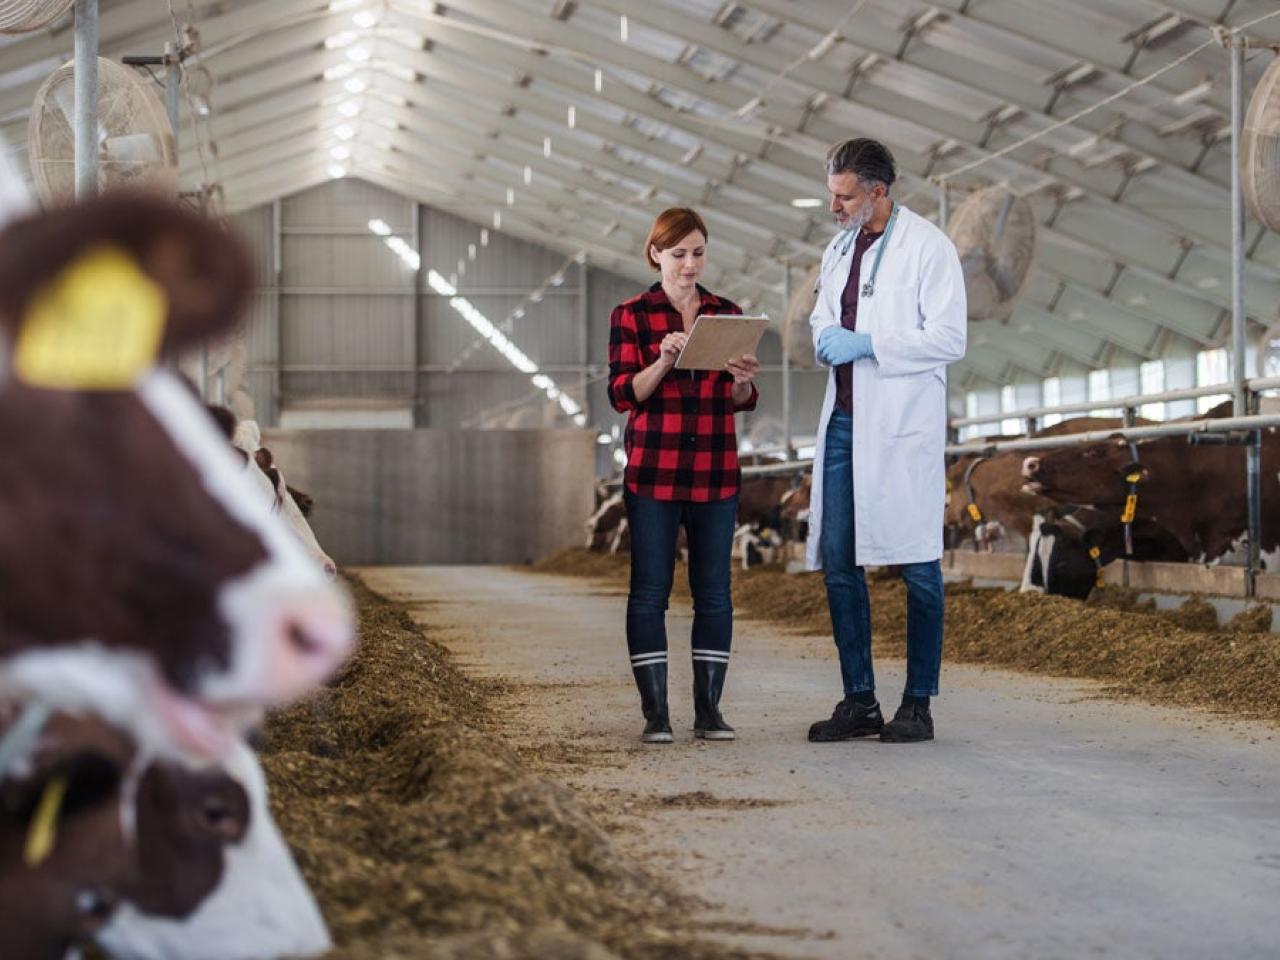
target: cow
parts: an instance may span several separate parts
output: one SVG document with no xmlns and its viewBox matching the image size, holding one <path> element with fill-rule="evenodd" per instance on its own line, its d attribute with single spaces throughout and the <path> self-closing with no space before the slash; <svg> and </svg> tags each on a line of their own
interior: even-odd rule
<svg viewBox="0 0 1280 960">
<path fill-rule="evenodd" d="M 249 749 L 240 743 L 223 764 L 207 765 L 141 755 L 128 734 L 95 718 L 51 710 L 23 728 L 32 706 L 0 706 L 0 735 L 25 734 L 17 749 L 8 751 L 0 781 L 0 956 L 36 960 L 63 960 L 75 946 L 93 943 L 111 955 L 146 960 L 177 957 L 246 960 L 283 956 L 316 956 L 331 947 L 324 923 L 270 815 L 261 768 Z"/>
<path fill-rule="evenodd" d="M 1106 565 L 1119 558 L 1159 562 L 1183 562 L 1188 555 L 1173 534 L 1155 521 L 1138 517 L 1132 525 L 1127 543 L 1123 524 L 1117 514 L 1092 507 L 1052 506 L 1034 520 L 1021 590 L 1085 599 L 1102 580 L 1102 570 Z"/>
<path fill-rule="evenodd" d="M 1132 446 L 1122 438 L 1048 451 L 1024 458 L 1022 472 L 1027 491 L 1060 503 L 1087 503 L 1118 517 L 1124 512 L 1129 495 L 1136 493 L 1135 516 L 1154 521 L 1171 533 L 1191 560 L 1202 563 L 1219 562 L 1247 539 L 1247 509 L 1244 447 L 1236 445 L 1209 445 L 1190 447 L 1185 436 L 1166 436 L 1136 441 Z M 1274 428 L 1262 431 L 1262 478 L 1264 504 L 1275 504 L 1280 496 L 1280 434 Z M 1260 550 L 1267 570 L 1280 569 L 1280 510 L 1263 508 Z M 1230 406 L 1209 412 L 1221 417 Z"/>
<path fill-rule="evenodd" d="M 319 544 L 300 504 L 285 480 L 284 476 L 269 450 L 261 446 L 260 429 L 256 421 L 244 420 L 237 424 L 232 437 L 232 445 L 247 456 L 246 468 L 255 484 L 269 498 L 273 512 L 280 514 L 314 561 L 321 567 L 326 577 L 333 579 L 337 573 L 337 566 Z"/>
<path fill-rule="evenodd" d="M 968 455 L 957 458 L 947 470 L 948 497 L 944 518 L 949 546 L 954 549 L 972 538 L 976 549 L 991 549 L 1014 533 L 1025 542 L 1030 542 L 1034 517 L 1053 507 L 1053 501 L 1026 493 L 1021 469 L 1024 454 L 1011 451 L 990 456 Z M 1039 438 L 1118 428 L 1124 423 L 1118 418 L 1080 417 L 1064 421 L 1036 432 L 1034 436 Z M 990 437 L 994 442 L 1009 437 Z"/>
<path fill-rule="evenodd" d="M 615 542 L 620 526 L 626 523 L 626 511 L 623 492 L 620 490 L 601 501 L 594 513 L 585 521 L 586 533 L 586 549 L 601 552 L 616 552 Z"/>
<path fill-rule="evenodd" d="M 231 330 L 248 301 L 252 266 L 241 244 L 221 227 L 159 198 L 117 193 L 12 221 L 0 235 L 0 448 L 0 698 L 43 701 L 74 713 L 92 713 L 129 734 L 142 754 L 225 757 L 265 707 L 285 703 L 314 688 L 336 669 L 355 644 L 351 604 L 258 494 L 202 406 L 164 364 Z"/>
</svg>

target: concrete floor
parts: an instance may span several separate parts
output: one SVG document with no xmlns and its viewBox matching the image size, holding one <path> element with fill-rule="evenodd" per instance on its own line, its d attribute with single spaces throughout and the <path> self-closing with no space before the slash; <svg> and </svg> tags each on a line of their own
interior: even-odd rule
<svg viewBox="0 0 1280 960">
<path fill-rule="evenodd" d="M 673 745 L 643 747 L 637 742 L 641 723 L 622 638 L 625 597 L 581 580 L 545 577 L 504 568 L 379 568 L 361 571 L 372 588 L 408 604 L 473 674 L 516 680 L 510 707 L 510 738 L 523 745 L 568 744 L 595 762 L 558 765 L 550 773 L 607 805 L 618 842 L 672 882 L 719 904 L 715 919 L 765 924 L 791 933 L 724 936 L 739 943 L 805 957 L 950 958 L 1274 958 L 1280 956 L 1280 740 L 1275 727 L 1227 722 L 1211 715 L 1101 699 L 1093 686 L 944 663 L 943 696 L 933 706 L 939 739 L 923 745 L 885 745 L 868 741 L 813 746 L 804 739 L 809 722 L 828 715 L 839 691 L 831 641 L 785 635 L 770 626 L 739 621 L 724 711 L 741 739 L 727 745 L 692 741 L 687 611 L 671 611 Z M 877 663 L 882 697 L 902 688 L 902 662 Z M 719 804 L 663 803 L 697 791 L 713 793 Z"/>
</svg>

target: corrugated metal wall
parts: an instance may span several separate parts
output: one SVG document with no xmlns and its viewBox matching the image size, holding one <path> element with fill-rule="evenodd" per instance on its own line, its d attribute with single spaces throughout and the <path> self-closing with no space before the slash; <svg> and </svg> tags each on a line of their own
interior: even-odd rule
<svg viewBox="0 0 1280 960">
<path fill-rule="evenodd" d="M 635 280 L 568 260 L 561 254 L 412 201 L 359 180 L 345 179 L 326 184 L 271 205 L 238 215 L 234 224 L 253 247 L 262 283 L 249 319 L 249 385 L 262 423 L 279 424 L 282 409 L 337 408 L 403 408 L 421 428 L 506 424 L 513 427 L 566 426 L 568 420 L 503 356 L 482 339 L 465 317 L 426 281 L 433 270 L 499 327 L 520 309 L 509 330 L 510 339 L 569 395 L 585 405 L 592 426 L 608 435 L 625 420 L 609 407 L 604 380 L 611 310 L 644 287 Z M 775 368 L 760 374 L 760 410 L 742 418 L 742 435 L 765 439 L 781 436 L 782 378 Z M 824 388 L 824 374 L 797 370 L 794 379 L 793 420 L 798 437 L 813 432 Z M 381 219 L 423 257 L 420 276 L 368 228 L 372 219 Z M 760 350 L 765 365 L 781 364 L 779 339 L 770 332 Z M 600 468 L 606 471 L 610 449 L 600 447 Z M 528 298 L 541 286 L 546 291 L 537 303 Z M 564 278 L 558 285 L 546 285 L 557 274 Z"/>
</svg>

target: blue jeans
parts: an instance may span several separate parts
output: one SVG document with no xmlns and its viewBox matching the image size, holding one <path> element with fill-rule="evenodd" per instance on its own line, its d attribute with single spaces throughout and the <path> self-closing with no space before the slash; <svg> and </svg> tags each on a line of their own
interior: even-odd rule
<svg viewBox="0 0 1280 960">
<path fill-rule="evenodd" d="M 688 573 L 694 608 L 692 644 L 694 658 L 727 661 L 732 639 L 731 552 L 737 513 L 738 496 L 708 503 L 659 500 L 624 492 L 630 535 L 631 574 L 626 619 L 627 642 L 633 664 L 665 659 L 667 648 L 665 617 L 674 576 L 675 554 L 679 526 L 685 525 L 689 553 Z"/>
<path fill-rule="evenodd" d="M 820 550 L 830 611 L 846 696 L 875 689 L 871 649 L 872 635 L 870 605 L 863 567 L 856 565 L 854 509 L 855 495 L 851 470 L 852 416 L 836 407 L 832 412 L 825 443 Z M 901 565 L 901 575 L 907 586 L 907 675 L 905 693 L 914 696 L 937 696 L 943 636 L 944 593 L 940 560 Z"/>
</svg>

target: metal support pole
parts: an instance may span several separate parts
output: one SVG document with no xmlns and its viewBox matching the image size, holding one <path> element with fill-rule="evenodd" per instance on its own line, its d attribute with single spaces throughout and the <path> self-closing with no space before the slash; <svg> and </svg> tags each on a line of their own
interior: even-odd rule
<svg viewBox="0 0 1280 960">
<path fill-rule="evenodd" d="M 280 424 L 283 402 L 283 390 L 284 340 L 281 291 L 283 283 L 282 216 L 282 202 L 277 199 L 272 203 L 272 266 L 273 288 L 273 312 L 275 324 L 275 359 L 273 375 L 273 407 L 272 416 L 276 426 Z"/>
<path fill-rule="evenodd" d="M 578 299 L 579 357 L 582 367 L 579 377 L 580 393 L 579 401 L 586 420 L 586 424 L 589 429 L 592 423 L 592 413 L 589 392 L 589 378 L 587 370 L 590 360 L 590 320 L 589 297 L 589 267 L 585 257 L 578 263 L 578 273 L 579 295 Z"/>
<path fill-rule="evenodd" d="M 180 53 L 175 49 L 173 43 L 166 43 L 164 58 L 166 68 L 165 81 L 165 103 L 173 134 L 176 154 L 180 147 L 180 91 L 182 70 Z"/>
<path fill-rule="evenodd" d="M 76 0 L 75 9 L 74 72 L 75 104 L 74 108 L 75 138 L 74 153 L 76 197 L 82 199 L 94 196 L 98 189 L 98 73 L 99 29 L 98 0 Z"/>
<path fill-rule="evenodd" d="M 413 288 L 412 304 L 409 312 L 411 355 L 413 359 L 414 370 L 412 374 L 411 395 L 411 422 L 415 427 L 419 426 L 419 406 L 421 399 L 419 367 L 425 362 L 422 352 L 424 317 L 423 278 L 425 274 L 423 267 L 425 259 L 423 219 L 424 213 L 422 204 L 415 201 L 412 205 L 412 246 L 418 257 L 418 269 L 414 271 L 412 280 Z"/>
<path fill-rule="evenodd" d="M 1233 414 L 1238 417 L 1250 413 L 1249 395 L 1245 365 L 1246 349 L 1245 260 L 1245 223 L 1240 166 L 1242 123 L 1244 107 L 1243 84 L 1245 41 L 1241 38 L 1232 38 L 1228 50 L 1230 61 L 1231 107 L 1231 254 Z M 1259 442 L 1246 448 L 1246 480 L 1248 519 L 1248 552 L 1246 572 L 1246 595 L 1250 600 L 1255 596 L 1256 578 L 1260 561 L 1260 473 L 1261 433 L 1256 435 Z"/>
<path fill-rule="evenodd" d="M 795 453 L 792 441 L 792 387 L 790 345 L 790 339 L 785 325 L 787 309 L 791 298 L 791 267 L 789 262 L 783 262 L 782 290 L 783 308 L 781 325 L 782 335 L 782 415 L 784 423 L 784 438 L 785 460 L 790 461 L 795 460 Z"/>
</svg>

